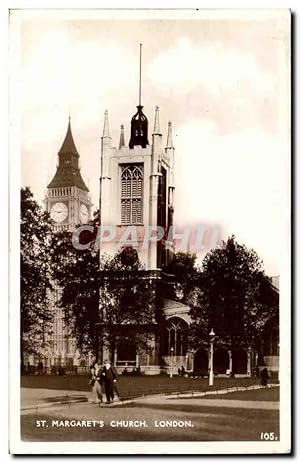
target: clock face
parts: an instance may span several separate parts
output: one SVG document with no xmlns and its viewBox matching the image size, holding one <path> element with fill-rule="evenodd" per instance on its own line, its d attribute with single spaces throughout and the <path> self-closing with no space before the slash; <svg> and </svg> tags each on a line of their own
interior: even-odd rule
<svg viewBox="0 0 300 463">
<path fill-rule="evenodd" d="M 51 217 L 55 222 L 60 223 L 64 221 L 67 218 L 68 214 L 68 209 L 66 205 L 64 203 L 58 202 L 59 203 L 55 203 L 52 208 L 50 214 Z"/>
<path fill-rule="evenodd" d="M 82 223 L 87 223 L 89 214 L 88 213 L 88 209 L 86 205 L 85 204 L 81 204 L 80 209 L 80 219 Z"/>
</svg>

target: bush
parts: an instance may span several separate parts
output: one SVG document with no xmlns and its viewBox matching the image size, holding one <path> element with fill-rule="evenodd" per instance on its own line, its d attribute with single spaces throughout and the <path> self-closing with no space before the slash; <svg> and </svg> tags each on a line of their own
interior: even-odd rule
<svg viewBox="0 0 300 463">
<path fill-rule="evenodd" d="M 58 374 L 61 376 L 65 375 L 65 369 L 63 367 L 59 367 L 58 370 Z"/>
<path fill-rule="evenodd" d="M 133 370 L 129 372 L 126 368 L 122 371 L 122 375 L 125 376 L 143 376 L 146 374 L 140 370 L 140 367 L 137 368 L 134 368 Z"/>
<path fill-rule="evenodd" d="M 61 366 L 51 366 L 51 374 L 53 375 L 57 375 L 61 376 L 65 375 L 65 369 Z"/>
<path fill-rule="evenodd" d="M 208 377 L 209 373 L 205 370 L 200 370 L 202 371 L 196 371 L 190 372 L 188 373 L 188 377 L 196 377 L 201 378 Z M 216 373 L 215 376 L 217 376 Z"/>
</svg>

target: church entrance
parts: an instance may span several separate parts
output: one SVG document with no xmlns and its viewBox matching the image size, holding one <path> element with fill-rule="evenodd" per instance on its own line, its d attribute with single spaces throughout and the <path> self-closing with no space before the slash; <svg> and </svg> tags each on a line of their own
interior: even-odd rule
<svg viewBox="0 0 300 463">
<path fill-rule="evenodd" d="M 216 374 L 226 374 L 226 371 L 229 367 L 229 356 L 227 351 L 223 348 L 219 348 L 214 351 L 214 353 L 213 362 L 215 375 Z"/>
<path fill-rule="evenodd" d="M 247 372 L 247 353 L 244 349 L 241 349 L 237 350 L 233 350 L 232 353 L 232 365 L 233 373 L 238 374 L 246 374 Z"/>
<path fill-rule="evenodd" d="M 203 348 L 199 348 L 196 352 L 194 356 L 194 372 L 201 373 L 199 374 L 207 375 L 208 373 L 208 355 L 207 351 Z"/>
<path fill-rule="evenodd" d="M 136 367 L 136 347 L 132 339 L 123 339 L 118 342 L 117 353 L 116 366 L 121 367 L 123 367 L 127 369 L 132 370 L 132 368 Z"/>
</svg>

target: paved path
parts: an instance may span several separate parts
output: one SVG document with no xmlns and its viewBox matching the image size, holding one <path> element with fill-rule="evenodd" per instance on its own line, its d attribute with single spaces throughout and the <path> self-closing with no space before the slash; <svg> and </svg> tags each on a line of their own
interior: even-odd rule
<svg viewBox="0 0 300 463">
<path fill-rule="evenodd" d="M 134 403 L 153 404 L 167 404 L 172 405 L 176 404 L 189 405 L 195 405 L 203 407 L 244 408 L 250 409 L 273 410 L 279 410 L 279 402 L 263 401 L 236 400 L 228 399 L 221 399 L 215 398 L 211 399 L 203 398 L 173 398 L 175 399 L 166 398 L 163 396 L 159 396 L 155 398 L 153 397 L 147 397 L 140 399 L 136 399 Z"/>
<path fill-rule="evenodd" d="M 81 391 L 61 390 L 49 389 L 21 388 L 21 397 L 22 405 L 28 405 L 37 403 L 41 403 L 50 400 L 54 400 L 55 398 L 59 399 L 74 398 L 80 398 L 78 397 L 84 398 L 91 397 L 92 393 Z"/>
<path fill-rule="evenodd" d="M 51 406 L 65 402 L 86 402 L 92 398 L 92 393 L 80 391 L 61 390 L 45 389 L 21 388 L 21 410 L 23 411 L 28 410 L 34 408 L 46 407 Z"/>
<path fill-rule="evenodd" d="M 222 398 L 207 398 L 197 397 L 189 398 L 173 397 L 162 395 L 157 395 L 147 396 L 122 402 L 116 402 L 111 405 L 102 405 L 110 408 L 117 407 L 124 407 L 129 404 L 144 405 L 148 406 L 155 405 L 155 406 L 162 405 L 172 406 L 173 405 L 205 407 L 215 407 L 260 410 L 279 410 L 279 402 L 265 401 L 238 400 Z M 65 406 L 74 408 L 74 406 L 78 407 L 78 404 L 82 402 L 93 402 L 93 397 L 92 393 L 77 391 L 37 389 L 21 388 L 21 414 L 30 414 L 33 410 L 54 408 Z"/>
</svg>

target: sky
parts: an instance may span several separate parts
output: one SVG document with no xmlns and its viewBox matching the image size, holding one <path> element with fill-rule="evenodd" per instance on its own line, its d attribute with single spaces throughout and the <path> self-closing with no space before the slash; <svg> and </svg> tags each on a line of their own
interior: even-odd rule
<svg viewBox="0 0 300 463">
<path fill-rule="evenodd" d="M 141 19 L 116 14 L 104 19 L 94 14 L 88 19 L 70 18 L 66 20 L 62 16 L 23 19 L 20 30 L 21 146 L 22 185 L 30 186 L 36 199 L 42 204 L 47 185 L 55 174 L 58 152 L 64 139 L 70 113 L 73 136 L 79 153 L 82 175 L 89 187 L 95 209 L 99 198 L 100 150 L 104 111 L 108 109 L 110 130 L 114 146 L 118 146 L 120 125 L 124 124 L 127 144 L 130 127 L 130 121 L 138 103 L 139 42 L 143 44 L 142 83 L 142 103 L 149 122 L 149 140 L 153 126 L 155 106 L 160 107 L 160 123 L 165 142 L 168 121 L 172 121 L 175 149 L 175 224 L 206 223 L 221 226 L 224 237 L 234 234 L 238 241 L 255 250 L 264 262 L 264 268 L 269 275 L 279 275 L 280 262 L 285 246 L 284 242 L 289 224 L 290 183 L 289 124 L 289 37 L 287 16 L 279 12 L 256 16 L 244 14 L 241 18 L 216 15 L 209 18 L 195 12 L 194 19 L 180 19 L 178 14 L 171 19 L 169 14 L 161 14 L 160 19 Z"/>
</svg>

